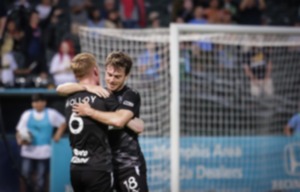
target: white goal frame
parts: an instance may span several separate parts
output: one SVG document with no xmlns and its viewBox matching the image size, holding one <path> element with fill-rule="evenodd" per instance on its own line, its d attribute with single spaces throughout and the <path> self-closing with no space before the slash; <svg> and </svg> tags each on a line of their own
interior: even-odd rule
<svg viewBox="0 0 300 192">
<path fill-rule="evenodd" d="M 224 25 L 201 25 L 179 24 L 170 24 L 170 64 L 171 86 L 170 119 L 170 182 L 170 186 L 171 192 L 180 192 L 180 105 L 179 101 L 180 95 L 179 88 L 179 53 L 180 33 L 183 32 L 221 33 L 260 34 L 271 34 L 300 35 L 300 28 L 288 27 L 277 27 L 255 26 L 246 26 Z M 257 43 L 259 46 L 259 42 L 254 42 Z"/>
</svg>

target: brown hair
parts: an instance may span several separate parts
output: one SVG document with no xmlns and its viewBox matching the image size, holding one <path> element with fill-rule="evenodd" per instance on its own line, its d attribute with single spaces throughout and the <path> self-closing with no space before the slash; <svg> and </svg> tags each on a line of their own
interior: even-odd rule
<svg viewBox="0 0 300 192">
<path fill-rule="evenodd" d="M 71 64 L 71 68 L 73 72 L 76 77 L 77 78 L 81 78 L 87 75 L 90 71 L 92 69 L 97 66 L 96 59 L 92 54 L 86 53 L 82 53 L 78 54 L 72 59 Z"/>
<path fill-rule="evenodd" d="M 105 66 L 111 65 L 116 68 L 124 68 L 125 70 L 125 75 L 128 75 L 130 72 L 132 65 L 132 60 L 128 55 L 124 53 L 119 51 L 114 51 L 116 52 L 111 52 L 107 57 L 105 62 Z"/>
</svg>

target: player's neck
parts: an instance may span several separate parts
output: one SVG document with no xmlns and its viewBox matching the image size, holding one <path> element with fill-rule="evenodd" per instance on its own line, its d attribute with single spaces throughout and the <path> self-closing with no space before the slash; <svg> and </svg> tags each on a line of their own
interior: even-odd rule
<svg viewBox="0 0 300 192">
<path fill-rule="evenodd" d="M 90 79 L 81 79 L 79 82 L 79 84 L 92 85 L 97 85 L 97 84 L 94 80 Z"/>
<path fill-rule="evenodd" d="M 113 92 L 118 92 L 122 90 L 124 90 L 122 89 L 126 86 L 125 85 L 124 83 L 122 86 L 115 91 Z"/>
</svg>

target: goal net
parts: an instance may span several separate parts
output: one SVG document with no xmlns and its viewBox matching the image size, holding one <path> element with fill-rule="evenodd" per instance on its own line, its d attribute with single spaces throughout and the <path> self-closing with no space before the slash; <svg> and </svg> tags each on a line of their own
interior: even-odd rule
<svg viewBox="0 0 300 192">
<path fill-rule="evenodd" d="M 173 191 L 206 192 L 217 191 L 246 192 L 286 190 L 291 191 L 300 191 L 299 177 L 300 173 L 300 141 L 298 136 L 283 137 L 283 128 L 294 114 L 298 112 L 300 91 L 299 85 L 300 33 L 294 29 L 248 27 L 202 26 L 181 25 L 171 28 L 171 37 L 169 29 L 147 30 L 120 30 L 81 28 L 80 33 L 81 51 L 93 53 L 97 57 L 101 71 L 101 78 L 103 83 L 105 58 L 112 51 L 123 51 L 130 55 L 135 62 L 127 85 L 138 90 L 142 97 L 141 117 L 145 122 L 145 131 L 140 137 L 140 143 L 147 162 L 149 191 Z"/>
</svg>

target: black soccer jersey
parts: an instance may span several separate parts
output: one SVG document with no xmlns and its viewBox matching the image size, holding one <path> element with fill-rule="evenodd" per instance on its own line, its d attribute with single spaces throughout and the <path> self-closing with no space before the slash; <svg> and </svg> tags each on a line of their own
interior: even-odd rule
<svg viewBox="0 0 300 192">
<path fill-rule="evenodd" d="M 122 169 L 131 167 L 140 166 L 145 164 L 143 153 L 141 151 L 140 146 L 138 140 L 138 135 L 126 126 L 124 129 L 114 129 L 109 131 L 109 140 L 113 153 L 113 157 L 114 169 Z M 140 110 L 140 105 L 141 101 L 139 93 L 126 86 L 121 90 L 113 93 L 117 98 L 119 102 L 119 106 L 118 109 L 124 109 L 132 111 L 135 117 L 139 117 Z"/>
<path fill-rule="evenodd" d="M 66 101 L 65 110 L 65 114 L 67 119 L 70 136 L 70 144 L 72 149 L 71 170 L 82 170 L 89 171 L 87 170 L 112 171 L 112 156 L 111 149 L 109 145 L 108 136 L 107 134 L 108 130 L 108 126 L 92 119 L 87 117 L 83 117 L 77 116 L 72 111 L 72 106 L 77 103 L 88 102 L 93 109 L 104 111 L 114 111 L 118 106 L 118 102 L 113 96 L 106 99 L 100 98 L 93 94 L 84 91 L 76 93 L 68 97 Z"/>
</svg>

